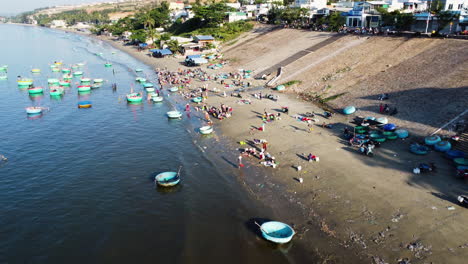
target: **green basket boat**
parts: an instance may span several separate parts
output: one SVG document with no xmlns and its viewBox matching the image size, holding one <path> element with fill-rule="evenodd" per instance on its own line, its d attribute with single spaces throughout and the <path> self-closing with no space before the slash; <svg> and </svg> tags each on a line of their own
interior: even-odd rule
<svg viewBox="0 0 468 264">
<path fill-rule="evenodd" d="M 87 85 L 81 85 L 77 87 L 78 91 L 81 92 L 86 92 L 91 90 L 91 86 Z"/>
<path fill-rule="evenodd" d="M 468 166 L 468 159 L 464 158 L 457 158 L 453 160 L 457 166 Z"/>
<path fill-rule="evenodd" d="M 192 101 L 193 102 L 198 103 L 202 102 L 202 99 L 204 98 L 200 97 L 196 97 L 191 99 Z"/>
<path fill-rule="evenodd" d="M 87 84 L 91 83 L 91 79 L 89 78 L 81 78 L 80 81 L 81 84 Z"/>
<path fill-rule="evenodd" d="M 107 67 L 112 67 L 112 64 L 110 63 L 105 63 L 104 66 Z"/>
<path fill-rule="evenodd" d="M 83 75 L 83 72 L 81 71 L 76 71 L 78 72 L 74 72 L 73 75 L 74 76 L 79 76 Z"/>
<path fill-rule="evenodd" d="M 145 83 L 146 81 L 146 79 L 142 77 L 136 77 L 135 81 L 136 79 L 136 82 L 142 83 Z"/>
<path fill-rule="evenodd" d="M 63 94 L 64 93 L 64 89 L 62 88 L 54 88 L 56 89 L 51 89 L 50 91 L 50 95 L 53 96 L 59 96 Z"/>
<path fill-rule="evenodd" d="M 4 80 L 8 79 L 8 76 L 6 75 L 0 75 L 0 80 Z"/>
<path fill-rule="evenodd" d="M 65 74 L 61 77 L 65 80 L 70 80 L 74 77 L 70 74 Z"/>
<path fill-rule="evenodd" d="M 167 114 L 168 118 L 173 119 L 178 119 L 182 117 L 182 113 L 178 111 L 171 111 L 167 112 Z"/>
<path fill-rule="evenodd" d="M 73 65 L 71 68 L 74 70 L 78 69 L 80 67 L 76 65 Z"/>
<path fill-rule="evenodd" d="M 168 90 L 171 92 L 176 92 L 180 89 L 177 87 L 172 87 Z"/>
<path fill-rule="evenodd" d="M 4 66 L 1 66 L 0 68 L 0 72 L 7 72 L 8 70 L 8 68 Z"/>
<path fill-rule="evenodd" d="M 147 82 L 145 83 L 143 83 L 143 87 L 146 88 L 151 88 L 155 86 L 151 83 Z"/>
<path fill-rule="evenodd" d="M 31 79 L 20 79 L 22 80 L 18 80 L 17 82 L 19 86 L 31 86 L 33 84 L 33 80 Z"/>
<path fill-rule="evenodd" d="M 65 68 L 64 67 L 61 71 L 63 72 L 61 73 L 70 73 L 71 71 L 71 69 Z"/>
<path fill-rule="evenodd" d="M 165 99 L 161 96 L 159 96 L 155 95 L 157 96 L 152 96 L 152 100 L 155 102 L 161 102 Z"/>
<path fill-rule="evenodd" d="M 96 79 L 94 79 L 93 82 L 96 83 L 101 83 L 105 80 L 98 78 Z"/>
<path fill-rule="evenodd" d="M 61 81 L 60 80 L 59 85 L 65 87 L 70 87 L 71 86 L 71 82 L 65 81 Z"/>
<path fill-rule="evenodd" d="M 47 80 L 49 85 L 55 85 L 59 84 L 59 80 L 54 78 L 50 78 Z"/>
<path fill-rule="evenodd" d="M 52 72 L 58 72 L 61 70 L 58 68 L 52 68 Z"/>
<path fill-rule="evenodd" d="M 97 89 L 101 87 L 103 85 L 100 83 L 95 83 L 90 87 L 93 89 Z"/>
<path fill-rule="evenodd" d="M 147 91 L 145 92 L 152 93 L 155 91 L 155 88 L 151 87 L 149 87 L 144 89 Z"/>
<path fill-rule="evenodd" d="M 386 138 L 390 140 L 394 140 L 398 138 L 398 136 L 395 132 L 391 132 L 388 131 L 384 132 L 383 133 L 383 134 Z"/>
<path fill-rule="evenodd" d="M 28 93 L 31 94 L 36 94 L 43 93 L 43 88 L 41 87 L 31 87 L 33 88 L 28 88 Z"/>
<path fill-rule="evenodd" d="M 136 103 L 137 102 L 142 102 L 143 98 L 142 94 L 140 93 L 129 93 L 131 94 L 127 94 L 126 97 L 128 102 Z"/>
</svg>

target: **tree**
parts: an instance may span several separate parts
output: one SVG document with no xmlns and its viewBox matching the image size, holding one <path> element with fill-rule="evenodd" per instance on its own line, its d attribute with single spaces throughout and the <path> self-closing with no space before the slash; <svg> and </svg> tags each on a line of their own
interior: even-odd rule
<svg viewBox="0 0 468 264">
<path fill-rule="evenodd" d="M 444 11 L 443 8 L 443 3 L 439 0 L 435 1 L 433 1 L 430 7 L 431 13 L 435 14 L 437 18 L 438 25 L 437 30 L 439 32 L 449 25 L 452 22 L 458 18 L 459 14 L 456 14 L 450 11 Z"/>
<path fill-rule="evenodd" d="M 144 27 L 151 30 L 152 29 L 153 29 L 155 25 L 155 21 L 152 17 L 149 12 L 145 13 L 144 12 L 143 21 Z"/>
<path fill-rule="evenodd" d="M 224 2 L 219 2 L 221 3 L 211 3 L 213 4 L 203 6 L 198 4 L 194 6 L 193 10 L 195 14 L 195 18 L 197 18 L 201 19 L 203 23 L 209 27 L 216 27 L 223 22 L 223 21 L 225 17 L 225 13 L 232 10 L 231 8 L 227 6 Z"/>
<path fill-rule="evenodd" d="M 170 41 L 166 42 L 167 47 L 175 54 L 178 52 L 179 52 L 179 44 L 178 40 L 168 40 Z"/>
</svg>

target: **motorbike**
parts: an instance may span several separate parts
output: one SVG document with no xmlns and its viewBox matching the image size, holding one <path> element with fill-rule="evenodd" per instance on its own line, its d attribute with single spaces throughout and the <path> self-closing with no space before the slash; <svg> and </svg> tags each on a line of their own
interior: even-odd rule
<svg viewBox="0 0 468 264">
<path fill-rule="evenodd" d="M 461 195 L 457 197 L 458 202 L 459 200 L 460 205 L 466 208 L 468 208 L 468 196 L 462 195 Z"/>
<path fill-rule="evenodd" d="M 418 174 L 423 173 L 434 172 L 436 171 L 436 167 L 434 163 L 432 162 L 428 164 L 426 163 L 422 163 L 418 165 L 419 166 L 413 169 L 413 173 Z"/>
<path fill-rule="evenodd" d="M 373 150 L 375 147 L 375 145 L 371 144 L 362 144 L 359 149 L 360 152 L 364 155 L 371 157 L 374 155 Z"/>
</svg>

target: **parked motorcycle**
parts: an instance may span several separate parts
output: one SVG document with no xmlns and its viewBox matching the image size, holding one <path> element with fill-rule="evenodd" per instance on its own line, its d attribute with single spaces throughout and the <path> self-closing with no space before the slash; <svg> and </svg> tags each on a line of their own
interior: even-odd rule
<svg viewBox="0 0 468 264">
<path fill-rule="evenodd" d="M 466 208 L 468 208 L 468 196 L 463 195 L 459 195 L 461 196 L 458 196 L 457 200 L 459 201 L 460 205 Z"/>
<path fill-rule="evenodd" d="M 413 169 L 413 173 L 418 174 L 423 173 L 434 172 L 436 171 L 436 167 L 434 163 L 432 162 L 428 164 L 426 163 L 422 163 L 418 165 L 419 166 Z"/>
</svg>

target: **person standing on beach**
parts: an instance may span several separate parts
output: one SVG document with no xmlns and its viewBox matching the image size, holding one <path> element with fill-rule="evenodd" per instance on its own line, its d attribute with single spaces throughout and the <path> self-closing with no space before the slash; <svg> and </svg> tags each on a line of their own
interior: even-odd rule
<svg viewBox="0 0 468 264">
<path fill-rule="evenodd" d="M 381 102 L 379 111 L 382 115 L 384 108 L 384 107 L 382 103 Z"/>
<path fill-rule="evenodd" d="M 244 165 L 242 163 L 242 155 L 239 155 L 238 160 L 238 168 L 244 167 Z"/>
<path fill-rule="evenodd" d="M 263 151 L 266 151 L 267 149 L 268 142 L 266 141 L 265 140 L 262 144 L 262 147 Z"/>
</svg>

